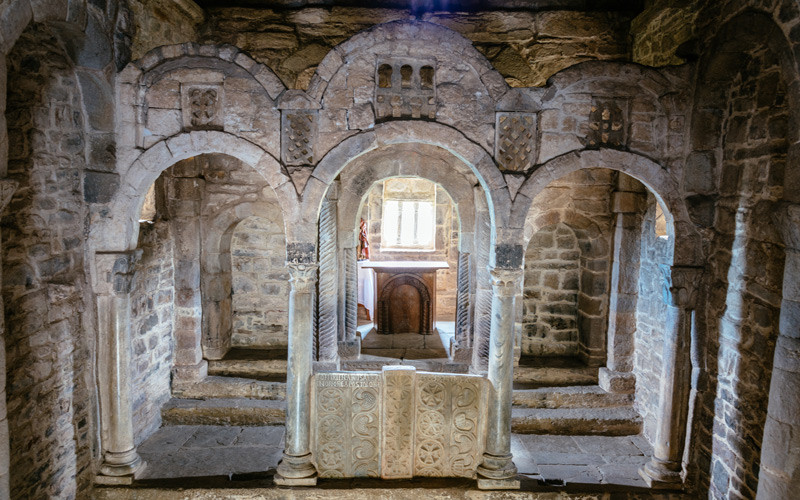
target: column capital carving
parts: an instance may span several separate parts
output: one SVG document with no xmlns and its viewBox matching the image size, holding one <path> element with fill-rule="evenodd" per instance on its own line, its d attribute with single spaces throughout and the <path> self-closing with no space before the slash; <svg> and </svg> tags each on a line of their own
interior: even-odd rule
<svg viewBox="0 0 800 500">
<path fill-rule="evenodd" d="M 678 266 L 662 266 L 662 272 L 664 275 L 664 283 L 663 298 L 666 303 L 673 306 L 688 309 L 693 309 L 697 299 L 697 293 L 701 280 L 704 269 L 700 267 Z"/>
<path fill-rule="evenodd" d="M 317 281 L 317 270 L 319 266 L 315 263 L 306 263 L 286 262 L 290 272 L 290 281 L 293 291 L 300 293 L 310 293 Z"/>
<path fill-rule="evenodd" d="M 512 269 L 492 267 L 488 268 L 492 278 L 492 285 L 494 293 L 499 296 L 508 297 L 514 297 L 518 291 L 520 283 L 524 273 L 522 269 L 516 268 Z"/>
<path fill-rule="evenodd" d="M 10 179 L 0 179 L 0 210 L 4 209 L 10 201 L 13 195 L 16 191 L 18 187 L 18 182 Z"/>
<path fill-rule="evenodd" d="M 95 279 L 95 293 L 102 295 L 122 295 L 130 293 L 135 283 L 135 267 L 142 254 L 142 249 L 135 249 L 135 250 L 123 252 L 99 252 L 95 254 L 95 264 L 96 268 Z"/>
</svg>

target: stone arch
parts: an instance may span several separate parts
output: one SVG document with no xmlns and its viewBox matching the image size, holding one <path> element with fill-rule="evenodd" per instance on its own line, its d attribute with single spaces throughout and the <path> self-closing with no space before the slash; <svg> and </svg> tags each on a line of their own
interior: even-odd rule
<svg viewBox="0 0 800 500">
<path fill-rule="evenodd" d="M 267 219 L 283 228 L 283 222 L 279 205 L 268 202 L 243 202 L 222 206 L 211 216 L 205 232 L 201 248 L 201 278 L 203 346 L 204 358 L 209 359 L 221 359 L 231 346 L 231 340 L 233 332 L 232 269 L 232 261 L 231 246 L 234 233 L 239 225 L 245 220 L 253 216 Z"/>
<path fill-rule="evenodd" d="M 317 100 L 321 100 L 333 76 L 343 67 L 350 56 L 384 40 L 417 40 L 428 45 L 445 47 L 455 57 L 474 68 L 485 82 L 492 98 L 498 100 L 509 88 L 505 81 L 484 56 L 474 46 L 472 42 L 453 30 L 432 23 L 417 21 L 394 21 L 375 26 L 359 33 L 337 46 L 329 52 L 319 65 L 309 84 L 308 93 Z"/>
<path fill-rule="evenodd" d="M 703 264 L 701 240 L 689 218 L 678 184 L 661 166 L 647 158 L 633 153 L 607 149 L 570 152 L 552 159 L 535 170 L 525 181 L 519 190 L 513 204 L 510 227 L 523 228 L 533 200 L 537 194 L 553 181 L 579 169 L 590 168 L 605 168 L 622 172 L 642 182 L 654 195 L 664 208 L 668 227 L 675 236 L 675 241 L 680 241 L 681 245 L 675 247 L 673 265 L 699 266 Z"/>
<path fill-rule="evenodd" d="M 425 334 L 430 333 L 427 329 L 427 325 L 433 325 L 431 298 L 426 286 L 417 275 L 409 274 L 402 274 L 391 279 L 385 283 L 378 296 L 383 298 L 379 302 L 378 307 L 381 319 L 380 331 L 394 333 L 389 321 L 390 317 L 389 306 L 386 300 L 383 300 L 386 290 L 405 285 L 413 286 L 419 294 L 421 303 L 419 333 Z"/>
<path fill-rule="evenodd" d="M 510 196 L 504 179 L 489 153 L 450 127 L 436 123 L 417 121 L 386 122 L 376 126 L 374 130 L 360 133 L 345 140 L 335 147 L 322 159 L 313 172 L 303 192 L 303 204 L 305 210 L 312 210 L 315 215 L 314 220 L 318 219 L 320 205 L 327 188 L 349 163 L 363 155 L 384 146 L 396 144 L 421 143 L 436 146 L 448 152 L 460 160 L 470 168 L 485 191 L 490 210 L 490 215 L 495 227 L 502 228 L 507 227 L 508 215 L 507 209 L 510 205 Z"/>
<path fill-rule="evenodd" d="M 147 190 L 163 171 L 179 161 L 203 154 L 219 153 L 234 157 L 253 168 L 263 176 L 274 190 L 284 214 L 284 220 L 288 222 L 294 215 L 297 205 L 294 185 L 277 160 L 258 146 L 234 135 L 219 131 L 194 131 L 177 135 L 156 144 L 141 153 L 121 177 L 119 188 L 109 204 L 109 218 L 100 220 L 91 230 L 90 237 L 95 251 L 116 251 L 134 248 L 138 231 L 138 218 Z M 123 235 L 109 239 L 108 235 Z"/>
<path fill-rule="evenodd" d="M 347 165 L 341 172 L 343 183 L 341 187 L 339 217 L 341 222 L 340 229 L 340 240 L 355 238 L 357 227 L 357 215 L 365 201 L 365 197 L 376 183 L 394 177 L 418 177 L 432 182 L 442 187 L 453 203 L 458 217 L 459 234 L 467 233 L 472 236 L 475 226 L 475 208 L 473 198 L 473 185 L 470 181 L 471 173 L 454 175 L 453 168 L 447 161 L 451 155 L 442 149 L 410 143 L 389 145 L 366 153 Z M 472 238 L 460 238 L 459 245 L 460 250 L 470 252 L 472 247 Z M 443 157 L 434 167 L 431 163 L 438 153 Z M 425 154 L 417 153 L 416 148 L 421 146 Z M 356 173 L 353 177 L 346 178 L 349 172 Z M 347 241 L 343 241 L 344 246 L 350 246 Z M 403 161 L 396 161 L 400 156 Z"/>
</svg>

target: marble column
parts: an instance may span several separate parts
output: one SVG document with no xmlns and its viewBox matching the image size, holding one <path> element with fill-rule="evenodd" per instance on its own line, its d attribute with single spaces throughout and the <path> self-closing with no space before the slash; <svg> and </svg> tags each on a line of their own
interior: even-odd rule
<svg viewBox="0 0 800 500">
<path fill-rule="evenodd" d="M 310 382 L 312 371 L 312 337 L 313 295 L 315 288 L 317 272 L 317 264 L 307 260 L 301 263 L 295 262 L 287 263 L 291 276 L 290 280 L 291 288 L 289 299 L 288 355 L 286 392 L 287 396 L 285 447 L 282 460 L 278 465 L 275 482 L 280 485 L 292 486 L 315 485 L 317 476 L 310 450 Z"/>
<path fill-rule="evenodd" d="M 7 500 L 10 496 L 10 449 L 6 400 L 6 377 L 7 369 L 6 365 L 5 330 L 2 297 L 0 295 L 0 500 Z M 0 183 L 0 213 L 7 206 L 18 186 L 17 181 L 2 179 Z M 1 126 L 0 134 L 5 134 L 5 126 Z M 2 285 L 2 271 L 0 267 L 0 285 Z M 4 68 L 4 64 L 0 62 L 0 68 Z M 0 249 L 2 249 L 2 240 L 0 240 Z"/>
<path fill-rule="evenodd" d="M 607 340 L 607 366 L 599 370 L 599 385 L 608 392 L 631 394 L 635 389 L 635 378 L 632 372 L 634 336 L 636 329 L 636 308 L 638 293 L 641 229 L 641 210 L 645 198 L 641 192 L 618 191 L 613 193 L 613 208 L 616 218 L 613 246 L 613 254 Z"/>
<path fill-rule="evenodd" d="M 514 328 L 514 305 L 523 274 L 522 269 L 511 269 L 495 268 L 491 269 L 493 297 L 492 298 L 490 340 L 488 366 L 488 378 L 493 390 L 490 392 L 488 407 L 488 420 L 485 449 L 481 464 L 477 467 L 478 479 L 478 488 L 483 489 L 519 489 L 520 483 L 516 476 L 517 472 L 510 449 L 513 368 Z"/>
<path fill-rule="evenodd" d="M 96 255 L 95 291 L 97 304 L 98 352 L 98 376 L 100 387 L 101 430 L 103 461 L 95 481 L 99 484 L 131 484 L 133 480 L 144 468 L 145 464 L 139 456 L 134 443 L 131 394 L 130 297 L 134 276 L 134 267 L 142 251 L 119 253 L 100 253 Z"/>
<path fill-rule="evenodd" d="M 693 309 L 696 293 L 696 287 L 701 277 L 701 269 L 692 267 L 672 267 L 665 279 L 666 283 L 664 299 L 667 303 L 667 313 L 662 354 L 661 380 L 658 411 L 658 419 L 653 457 L 639 472 L 650 488 L 667 489 L 682 488 L 682 461 L 687 429 L 688 411 L 692 369 L 691 362 L 691 349 L 693 330 Z"/>
<path fill-rule="evenodd" d="M 335 198 L 326 197 L 321 206 L 319 225 L 319 282 L 318 291 L 319 295 L 317 307 L 318 315 L 317 329 L 318 349 L 318 361 L 335 362 L 338 357 L 339 316 L 338 311 L 339 268 L 337 218 L 337 202 Z"/>
</svg>

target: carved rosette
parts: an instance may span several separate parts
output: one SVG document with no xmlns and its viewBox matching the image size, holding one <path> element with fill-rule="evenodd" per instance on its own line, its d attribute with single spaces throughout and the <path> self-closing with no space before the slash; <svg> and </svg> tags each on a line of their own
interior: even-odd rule
<svg viewBox="0 0 800 500">
<path fill-rule="evenodd" d="M 492 279 L 492 285 L 494 294 L 500 297 L 513 297 L 518 293 L 520 284 L 523 276 L 523 269 L 489 268 Z"/>
<path fill-rule="evenodd" d="M 217 84 L 185 83 L 181 85 L 181 99 L 183 126 L 185 130 L 221 130 L 224 124 L 223 97 L 223 87 Z"/>
</svg>

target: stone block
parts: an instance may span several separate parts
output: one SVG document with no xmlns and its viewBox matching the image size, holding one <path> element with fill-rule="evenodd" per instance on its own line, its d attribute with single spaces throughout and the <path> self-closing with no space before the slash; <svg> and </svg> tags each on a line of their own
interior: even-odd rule
<svg viewBox="0 0 800 500">
<path fill-rule="evenodd" d="M 636 383 L 635 374 L 628 372 L 618 372 L 610 370 L 605 367 L 600 367 L 598 374 L 598 382 L 601 388 L 610 393 L 621 394 L 633 394 L 635 391 Z"/>
<path fill-rule="evenodd" d="M 84 174 L 84 200 L 89 203 L 109 203 L 119 188 L 119 175 L 115 173 L 104 172 L 86 171 Z"/>
</svg>

